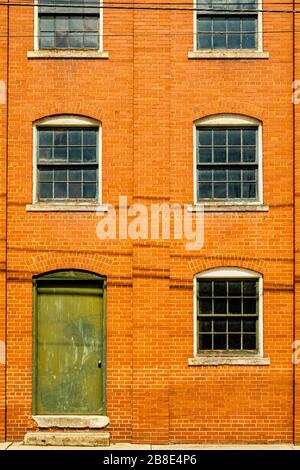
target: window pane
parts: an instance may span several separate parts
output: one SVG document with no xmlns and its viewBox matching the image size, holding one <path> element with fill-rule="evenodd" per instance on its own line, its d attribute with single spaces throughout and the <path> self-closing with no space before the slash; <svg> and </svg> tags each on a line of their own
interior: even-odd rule
<svg viewBox="0 0 300 470">
<path fill-rule="evenodd" d="M 57 16 L 59 17 L 56 17 L 55 25 L 56 27 L 56 31 L 67 31 L 68 29 L 68 17 L 61 16 Z"/>
<path fill-rule="evenodd" d="M 222 350 L 226 349 L 226 335 L 218 334 L 219 335 L 214 335 L 214 349 L 217 350 Z"/>
<path fill-rule="evenodd" d="M 69 198 L 81 198 L 81 184 L 79 183 L 69 183 Z"/>
<path fill-rule="evenodd" d="M 228 43 L 228 48 L 231 49 L 237 49 L 241 47 L 240 36 L 240 18 L 231 18 L 227 20 Z"/>
<path fill-rule="evenodd" d="M 201 183 L 199 190 L 200 197 L 204 199 L 211 198 L 212 198 L 212 184 L 205 183 Z"/>
<path fill-rule="evenodd" d="M 53 197 L 53 187 L 52 183 L 40 183 L 40 198 L 45 199 L 49 199 Z"/>
<path fill-rule="evenodd" d="M 55 47 L 60 48 L 68 48 L 68 34 L 64 32 L 58 32 L 58 30 L 55 34 Z"/>
<path fill-rule="evenodd" d="M 212 47 L 212 37 L 211 33 L 207 34 L 208 33 L 201 33 L 198 37 L 198 48 L 201 49 L 211 49 Z"/>
<path fill-rule="evenodd" d="M 205 350 L 211 350 L 212 348 L 212 336 L 208 334 L 204 335 L 200 335 L 199 338 L 199 345 L 200 349 Z"/>
<path fill-rule="evenodd" d="M 228 162 L 240 162 L 241 160 L 241 147 L 229 147 L 228 150 Z"/>
<path fill-rule="evenodd" d="M 84 35 L 83 44 L 84 48 L 91 48 L 96 49 L 98 46 L 98 36 L 97 34 L 85 33 Z"/>
<path fill-rule="evenodd" d="M 243 281 L 243 295 L 246 296 L 256 296 L 256 291 L 257 281 Z"/>
<path fill-rule="evenodd" d="M 201 331 L 204 332 L 208 332 L 208 333 L 212 331 L 212 319 L 208 318 L 206 319 L 201 319 Z"/>
<path fill-rule="evenodd" d="M 241 314 L 242 310 L 241 300 L 237 298 L 229 298 L 228 305 L 229 312 L 227 313 L 234 314 Z"/>
<path fill-rule="evenodd" d="M 54 158 L 55 160 L 66 161 L 67 159 L 67 147 L 54 147 Z"/>
<path fill-rule="evenodd" d="M 96 161 L 96 147 L 83 147 L 83 161 Z"/>
<path fill-rule="evenodd" d="M 76 170 L 69 170 L 69 181 L 72 182 L 81 181 L 82 179 L 82 171 L 78 169 L 74 169 Z"/>
<path fill-rule="evenodd" d="M 50 146 L 52 145 L 52 131 L 50 130 L 40 130 L 38 131 L 39 139 L 39 145 L 43 145 Z"/>
<path fill-rule="evenodd" d="M 83 170 L 83 181 L 97 181 L 97 174 L 96 170 Z"/>
<path fill-rule="evenodd" d="M 198 27 L 200 32 L 210 32 L 212 28 L 212 21 L 210 17 L 207 18 L 203 17 L 198 20 Z"/>
<path fill-rule="evenodd" d="M 85 31 L 98 31 L 98 18 L 94 17 L 85 17 L 84 20 L 84 27 Z"/>
<path fill-rule="evenodd" d="M 243 161 L 246 162 L 255 162 L 256 160 L 256 147 L 244 147 L 243 150 Z"/>
<path fill-rule="evenodd" d="M 249 129 L 247 130 L 243 130 L 243 145 L 256 145 L 256 140 L 257 130 L 255 129 Z"/>
<path fill-rule="evenodd" d="M 256 181 L 256 171 L 254 170 L 243 170 L 243 181 Z"/>
<path fill-rule="evenodd" d="M 228 285 L 229 295 L 232 296 L 241 296 L 241 282 L 239 281 L 229 281 Z"/>
<path fill-rule="evenodd" d="M 200 145 L 204 145 L 204 146 L 208 145 L 208 146 L 212 145 L 212 130 L 201 129 L 199 132 L 199 141 Z"/>
<path fill-rule="evenodd" d="M 41 32 L 40 35 L 39 41 L 40 47 L 41 49 L 54 48 L 55 46 L 55 34 L 50 32 Z"/>
<path fill-rule="evenodd" d="M 257 303 L 256 299 L 248 298 L 244 298 L 243 301 L 243 313 L 246 314 L 256 314 L 257 308 Z"/>
<path fill-rule="evenodd" d="M 237 334 L 229 334 L 228 337 L 228 345 L 229 349 L 236 350 L 240 350 L 241 348 L 241 336 Z"/>
<path fill-rule="evenodd" d="M 232 184 L 228 184 L 228 198 L 233 198 L 231 199 L 237 198 L 241 198 L 241 187 L 240 183 L 230 183 Z"/>
<path fill-rule="evenodd" d="M 82 33 L 78 33 L 70 33 L 69 36 L 69 44 L 70 48 L 82 48 L 83 46 L 83 37 Z"/>
<path fill-rule="evenodd" d="M 254 183 L 244 183 L 243 186 L 243 197 L 246 198 L 256 198 L 256 184 Z"/>
<path fill-rule="evenodd" d="M 69 145 L 82 145 L 82 131 L 78 130 L 70 130 L 69 133 Z"/>
<path fill-rule="evenodd" d="M 207 314 L 211 314 L 212 312 L 212 301 L 209 299 L 202 299 L 204 298 L 200 299 L 199 304 L 200 313 Z"/>
<path fill-rule="evenodd" d="M 222 163 L 226 162 L 226 148 L 224 147 L 215 147 L 214 150 L 214 162 L 217 163 Z"/>
<path fill-rule="evenodd" d="M 256 331 L 256 319 L 248 319 L 243 321 L 243 331 L 246 332 L 255 333 Z"/>
<path fill-rule="evenodd" d="M 84 183 L 83 186 L 83 198 L 95 199 L 96 197 L 96 184 L 94 183 Z"/>
<path fill-rule="evenodd" d="M 46 170 L 40 169 L 39 172 L 39 180 L 42 182 L 52 182 L 53 180 L 53 171 L 51 170 Z"/>
<path fill-rule="evenodd" d="M 75 17 L 71 17 L 69 21 L 69 27 L 70 31 L 78 32 L 78 31 L 80 32 L 84 30 L 84 26 L 83 17 L 77 17 L 73 16 Z"/>
<path fill-rule="evenodd" d="M 199 170 L 199 181 L 212 181 L 212 170 Z"/>
<path fill-rule="evenodd" d="M 66 199 L 67 197 L 67 183 L 63 182 L 58 182 L 54 184 L 54 198 L 61 199 Z"/>
<path fill-rule="evenodd" d="M 226 145 L 226 131 L 224 130 L 215 130 L 213 136 L 214 134 L 214 144 L 215 146 L 222 145 Z"/>
<path fill-rule="evenodd" d="M 206 281 L 203 281 L 199 282 L 199 294 L 203 296 L 211 296 L 212 294 L 212 285 L 211 281 L 205 282 Z"/>
<path fill-rule="evenodd" d="M 210 147 L 201 147 L 200 150 L 200 162 L 203 163 L 207 163 L 212 162 L 212 148 Z"/>
<path fill-rule="evenodd" d="M 243 349 L 248 350 L 255 350 L 256 348 L 256 335 L 252 334 L 253 335 L 244 334 L 243 337 Z"/>
<path fill-rule="evenodd" d="M 231 181 L 241 181 L 241 170 L 233 169 L 229 169 L 228 172 L 228 180 Z"/>
<path fill-rule="evenodd" d="M 227 194 L 226 193 L 226 184 L 222 183 L 215 183 L 214 186 L 214 198 L 219 199 L 217 198 L 222 199 L 226 198 Z"/>
<path fill-rule="evenodd" d="M 214 170 L 213 174 L 214 176 L 214 181 L 221 181 L 226 182 L 227 178 L 227 174 L 226 170 Z"/>
<path fill-rule="evenodd" d="M 52 158 L 52 148 L 44 147 L 40 147 L 39 150 L 39 160 L 51 160 Z"/>
<path fill-rule="evenodd" d="M 223 315 L 227 314 L 227 303 L 226 299 L 220 298 L 215 298 L 214 301 L 214 314 L 219 315 Z"/>
<path fill-rule="evenodd" d="M 240 319 L 230 318 L 228 320 L 228 331 L 231 332 L 241 332 L 241 321 Z"/>
<path fill-rule="evenodd" d="M 69 161 L 72 162 L 80 162 L 82 159 L 82 148 L 80 147 L 78 148 L 74 147 L 70 147 L 69 150 Z"/>
<path fill-rule="evenodd" d="M 241 144 L 241 131 L 239 130 L 235 130 L 229 129 L 228 132 L 228 145 L 235 145 L 240 146 Z"/>
<path fill-rule="evenodd" d="M 226 320 L 222 319 L 217 319 L 215 320 L 214 321 L 214 331 L 217 332 L 226 332 Z"/>
<path fill-rule="evenodd" d="M 214 296 L 226 296 L 227 294 L 227 283 L 223 281 L 215 281 L 214 284 Z"/>
<path fill-rule="evenodd" d="M 54 180 L 57 181 L 62 181 L 66 182 L 67 180 L 67 171 L 65 170 L 54 170 Z"/>
<path fill-rule="evenodd" d="M 54 29 L 54 17 L 50 17 L 45 16 L 47 17 L 41 17 L 40 20 L 40 30 L 41 32 L 46 31 L 53 31 Z"/>
<path fill-rule="evenodd" d="M 67 131 L 65 130 L 54 130 L 54 145 L 57 146 L 63 146 L 67 145 Z"/>
<path fill-rule="evenodd" d="M 96 146 L 97 140 L 97 131 L 95 130 L 89 130 L 88 132 L 86 129 L 83 133 L 83 145 L 89 145 Z"/>
</svg>

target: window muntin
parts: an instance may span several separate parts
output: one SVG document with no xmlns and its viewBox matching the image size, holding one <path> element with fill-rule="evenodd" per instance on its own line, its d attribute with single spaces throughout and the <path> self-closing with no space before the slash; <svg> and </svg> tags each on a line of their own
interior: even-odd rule
<svg viewBox="0 0 300 470">
<path fill-rule="evenodd" d="M 258 25 L 258 15 L 257 11 L 258 5 L 258 1 L 244 0 L 236 1 L 230 0 L 224 1 L 222 4 L 213 0 L 199 0 L 197 6 L 201 11 L 197 11 L 197 45 L 198 49 L 258 49 L 258 39 L 257 35 Z"/>
<path fill-rule="evenodd" d="M 75 127 L 41 127 L 37 129 L 38 143 L 37 168 L 38 172 L 38 198 L 40 201 L 47 200 L 96 200 L 98 191 L 98 128 L 89 127 L 85 128 Z"/>
<path fill-rule="evenodd" d="M 208 200 L 258 200 L 258 127 L 254 126 L 207 127 L 197 127 L 197 200 L 203 201 Z"/>
<path fill-rule="evenodd" d="M 90 4 L 89 0 L 80 0 L 77 7 L 73 0 L 60 2 L 60 0 L 40 0 L 39 9 L 39 49 L 99 49 L 100 12 L 100 8 L 81 6 L 85 4 Z M 72 6 L 68 6 L 68 2 Z M 60 4 L 64 6 L 57 6 Z"/>
<path fill-rule="evenodd" d="M 256 353 L 258 349 L 259 294 L 259 278 L 197 278 L 197 353 L 218 351 L 225 352 Z"/>
</svg>

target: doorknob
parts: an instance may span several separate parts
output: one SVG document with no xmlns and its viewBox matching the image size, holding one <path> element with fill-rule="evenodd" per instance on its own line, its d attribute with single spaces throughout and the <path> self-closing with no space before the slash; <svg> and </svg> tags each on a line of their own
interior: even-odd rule
<svg viewBox="0 0 300 470">
<path fill-rule="evenodd" d="M 102 364 L 102 362 L 100 359 L 98 362 L 98 368 L 101 368 Z"/>
</svg>

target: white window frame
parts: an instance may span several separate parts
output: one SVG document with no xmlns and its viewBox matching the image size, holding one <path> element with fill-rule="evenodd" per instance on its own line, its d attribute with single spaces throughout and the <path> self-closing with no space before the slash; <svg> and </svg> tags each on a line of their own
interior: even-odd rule
<svg viewBox="0 0 300 470">
<path fill-rule="evenodd" d="M 33 205 L 43 205 L 56 207 L 57 206 L 63 206 L 67 208 L 68 206 L 78 208 L 81 206 L 101 206 L 102 202 L 102 127 L 100 122 L 94 119 L 82 116 L 72 115 L 57 115 L 43 118 L 34 122 L 33 125 L 33 183 L 32 195 Z M 37 168 L 38 164 L 38 160 L 37 156 L 38 150 L 38 128 L 45 127 L 97 127 L 98 129 L 98 190 L 97 199 L 92 202 L 83 201 L 75 202 L 71 200 L 59 201 L 53 200 L 45 202 L 38 199 L 38 172 Z"/>
<path fill-rule="evenodd" d="M 196 206 L 200 204 L 212 206 L 215 205 L 222 206 L 220 205 L 240 206 L 238 205 L 247 206 L 252 206 L 263 205 L 263 161 L 262 138 L 262 122 L 257 119 L 243 115 L 235 114 L 217 114 L 204 117 L 195 121 L 193 126 L 194 168 L 194 205 Z M 204 127 L 219 127 L 249 126 L 251 127 L 255 126 L 258 128 L 257 137 L 257 150 L 258 178 L 257 182 L 258 186 L 257 192 L 258 196 L 256 200 L 252 201 L 248 201 L 247 199 L 234 200 L 206 201 L 198 201 L 197 197 L 198 193 L 197 182 L 197 128 Z"/>
<path fill-rule="evenodd" d="M 221 268 L 215 268 L 203 271 L 195 275 L 193 281 L 194 315 L 194 319 L 193 323 L 194 327 L 194 357 L 199 357 L 197 346 L 197 337 L 198 333 L 197 328 L 197 283 L 198 279 L 213 278 L 221 278 L 228 279 L 241 278 L 258 279 L 259 302 L 258 303 L 259 307 L 258 316 L 258 349 L 257 354 L 252 355 L 255 357 L 263 357 L 264 344 L 263 341 L 263 274 L 248 269 L 237 267 L 223 267 Z M 241 353 L 237 358 L 246 357 Z M 214 356 L 213 351 L 209 356 Z M 225 357 L 229 357 L 227 352 Z M 249 358 L 248 354 L 246 358 Z M 220 354 L 217 356 L 220 357 Z"/>
<path fill-rule="evenodd" d="M 263 52 L 263 15 L 262 11 L 263 5 L 263 0 L 258 0 L 257 15 L 258 15 L 257 28 L 257 48 L 254 50 L 258 52 Z M 197 0 L 194 0 L 194 44 L 193 43 L 194 48 L 194 52 L 201 52 L 205 53 L 207 51 L 212 51 L 219 52 L 219 49 L 198 49 L 197 32 L 197 13 L 198 15 L 197 8 L 198 4 Z M 252 49 L 222 49 L 221 52 L 223 53 L 227 51 L 229 53 L 233 51 L 237 53 L 243 51 L 252 51 Z"/>
<path fill-rule="evenodd" d="M 34 52 L 41 51 L 52 52 L 55 50 L 63 51 L 64 54 L 70 53 L 71 54 L 87 51 L 88 50 L 83 48 L 81 49 L 40 49 L 39 46 L 39 0 L 34 0 Z M 99 8 L 100 12 L 99 17 L 99 48 L 91 51 L 96 52 L 103 52 L 103 16 L 104 11 L 103 6 L 103 0 L 99 0 Z"/>
</svg>

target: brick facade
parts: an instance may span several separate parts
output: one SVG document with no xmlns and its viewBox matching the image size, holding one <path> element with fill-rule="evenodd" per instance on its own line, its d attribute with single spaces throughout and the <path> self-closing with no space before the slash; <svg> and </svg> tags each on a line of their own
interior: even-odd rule
<svg viewBox="0 0 300 470">
<path fill-rule="evenodd" d="M 300 339 L 299 308 L 299 284 L 299 214 L 297 182 L 300 133 L 300 108 L 291 104 L 292 82 L 300 77 L 299 46 L 293 49 L 293 14 L 264 14 L 264 50 L 271 54 L 268 60 L 190 60 L 187 53 L 193 49 L 193 12 L 104 9 L 104 50 L 109 52 L 109 59 L 27 59 L 27 52 L 33 50 L 34 17 L 32 8 L 9 8 L 9 43 L 7 39 L 8 8 L 0 7 L 0 79 L 8 83 L 8 123 L 5 103 L 0 104 L 0 222 L 0 337 L 7 345 L 6 377 L 0 363 L 0 439 L 22 439 L 26 431 L 35 428 L 32 418 L 32 276 L 58 269 L 83 269 L 107 276 L 107 409 L 113 441 L 165 443 L 251 443 L 300 441 L 300 414 L 299 369 L 291 361 L 293 339 Z M 142 203 L 149 207 L 152 203 L 193 204 L 193 122 L 205 116 L 220 113 L 233 113 L 254 117 L 262 122 L 264 203 L 269 205 L 268 212 L 206 212 L 205 217 L 205 243 L 200 251 L 186 251 L 184 241 L 164 240 L 122 240 L 100 241 L 95 234 L 99 218 L 95 212 L 29 212 L 25 206 L 32 203 L 32 124 L 42 117 L 63 114 L 83 115 L 99 120 L 102 125 L 102 165 L 103 203 L 118 205 L 118 195 L 127 195 L 129 204 Z M 247 268 L 262 274 L 264 278 L 264 355 L 270 358 L 270 366 L 188 366 L 188 358 L 193 357 L 193 276 L 206 269 L 227 266 Z"/>
</svg>

